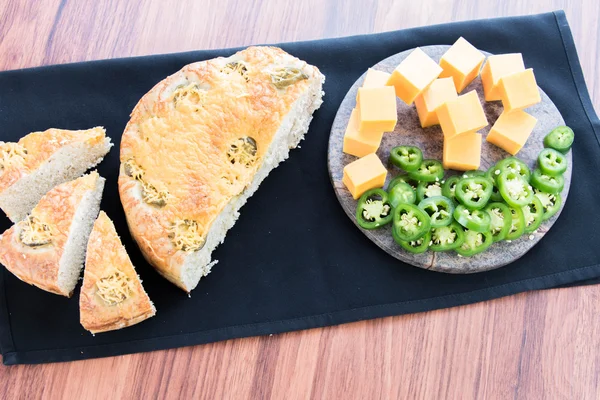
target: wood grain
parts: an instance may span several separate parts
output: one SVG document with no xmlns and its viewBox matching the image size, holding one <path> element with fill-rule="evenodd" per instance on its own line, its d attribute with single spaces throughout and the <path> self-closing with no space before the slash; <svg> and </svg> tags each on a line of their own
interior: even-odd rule
<svg viewBox="0 0 600 400">
<path fill-rule="evenodd" d="M 528 293 L 469 306 L 278 335 L 250 338 L 158 352 L 51 365 L 0 367 L 0 398 L 155 398 L 258 399 L 354 398 L 539 399 L 599 399 L 600 348 L 599 285 Z M 104 58 L 321 38 L 384 31 L 460 20 L 535 13 L 564 8 L 572 28 L 586 78 L 596 109 L 600 109 L 599 43 L 600 29 L 600 2 L 593 0 L 554 0 L 543 2 L 516 0 L 484 2 L 453 0 L 393 1 L 349 0 L 283 2 L 274 0 L 142 1 L 6 0 L 0 3 L 0 70 Z"/>
</svg>

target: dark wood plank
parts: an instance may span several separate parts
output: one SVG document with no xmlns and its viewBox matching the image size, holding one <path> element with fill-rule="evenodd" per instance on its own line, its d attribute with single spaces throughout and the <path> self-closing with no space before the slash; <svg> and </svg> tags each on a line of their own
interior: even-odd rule
<svg viewBox="0 0 600 400">
<path fill-rule="evenodd" d="M 8 398 L 181 398 L 446 398 L 450 399 L 503 398 L 527 399 L 538 398 L 598 399 L 600 363 L 600 321 L 597 317 L 600 288 L 596 286 L 528 293 L 464 307 L 271 336 L 244 339 L 151 353 L 52 365 L 0 367 L 0 398 Z M 147 1 L 140 0 L 79 2 L 71 0 L 48 0 L 36 1 L 8 0 L 0 3 L 0 70 L 95 59 L 321 38 L 392 30 L 459 20 L 544 12 L 564 7 L 572 27 L 588 86 L 597 110 L 600 106 L 600 79 L 597 74 L 600 3 L 594 0 L 572 1 L 555 0 L 544 4 L 522 0 L 505 0 L 496 2 L 434 1 L 315 0 L 287 2 L 273 0 Z"/>
</svg>

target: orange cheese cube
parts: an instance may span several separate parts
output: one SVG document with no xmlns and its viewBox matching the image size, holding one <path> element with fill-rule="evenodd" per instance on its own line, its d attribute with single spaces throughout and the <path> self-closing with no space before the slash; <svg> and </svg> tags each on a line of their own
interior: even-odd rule
<svg viewBox="0 0 600 400">
<path fill-rule="evenodd" d="M 503 149 L 513 155 L 517 154 L 526 142 L 537 122 L 536 118 L 521 110 L 515 110 L 510 112 L 503 112 L 499 117 L 492 127 L 486 139 L 489 142 Z"/>
<path fill-rule="evenodd" d="M 493 55 L 488 58 L 481 72 L 481 78 L 484 91 L 484 96 L 486 101 L 492 101 L 501 100 L 498 84 L 501 78 L 507 75 L 526 70 L 521 53 L 512 53 L 510 54 Z"/>
<path fill-rule="evenodd" d="M 445 138 L 443 148 L 443 164 L 444 168 L 464 171 L 471 170 L 475 170 L 480 167 L 481 155 L 481 147 L 482 141 L 481 134 L 474 132 L 468 132 L 452 138 Z"/>
<path fill-rule="evenodd" d="M 439 124 L 439 122 L 436 111 L 439 106 L 446 102 L 457 98 L 458 97 L 453 79 L 449 77 L 447 78 L 437 79 L 415 99 L 415 105 L 421 125 L 423 128 Z"/>
<path fill-rule="evenodd" d="M 390 76 L 389 73 L 369 68 L 366 74 L 365 78 L 361 87 L 366 88 L 370 88 L 381 87 L 385 86 Z M 357 92 L 356 102 L 358 102 L 359 97 Z"/>
<path fill-rule="evenodd" d="M 407 104 L 412 104 L 416 97 L 432 83 L 442 72 L 442 68 L 418 47 L 406 57 L 396 68 L 392 73 L 386 85 L 394 86 L 397 96 Z"/>
<path fill-rule="evenodd" d="M 385 132 L 389 132 L 393 131 L 397 122 L 396 96 L 392 87 L 386 86 L 375 88 L 359 88 L 358 93 L 358 100 L 357 107 L 359 110 L 359 131 L 364 132 L 370 131 L 375 132 L 380 131 Z"/>
<path fill-rule="evenodd" d="M 391 74 L 381 71 L 369 68 L 365 77 L 362 87 L 366 88 L 370 88 L 381 87 L 386 86 L 387 82 L 389 79 Z"/>
<path fill-rule="evenodd" d="M 354 199 L 358 199 L 363 193 L 370 189 L 383 187 L 388 172 L 376 154 L 371 153 L 345 166 L 343 172 L 343 177 L 342 181 L 351 193 Z"/>
<path fill-rule="evenodd" d="M 376 152 L 381 142 L 383 134 L 383 131 L 375 132 L 359 132 L 358 112 L 356 108 L 351 111 L 352 112 L 345 132 L 343 144 L 343 152 L 352 155 L 359 157 L 362 157 L 368 154 Z"/>
<path fill-rule="evenodd" d="M 479 73 L 482 64 L 485 58 L 484 54 L 462 37 L 460 37 L 441 58 L 439 63 L 443 70 L 439 77 L 452 77 L 458 93 L 464 90 L 467 85 L 472 82 Z"/>
<path fill-rule="evenodd" d="M 512 110 L 526 108 L 541 102 L 541 97 L 532 68 L 527 70 L 502 77 L 499 83 L 499 90 L 505 113 Z"/>
<path fill-rule="evenodd" d="M 476 91 L 473 90 L 452 100 L 446 102 L 437 108 L 436 112 L 445 138 L 451 138 L 466 132 L 474 132 L 488 125 L 486 116 Z"/>
</svg>

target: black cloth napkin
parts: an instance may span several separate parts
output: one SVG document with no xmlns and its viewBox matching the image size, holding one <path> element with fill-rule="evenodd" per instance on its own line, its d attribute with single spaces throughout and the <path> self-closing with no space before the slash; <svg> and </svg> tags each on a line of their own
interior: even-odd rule
<svg viewBox="0 0 600 400">
<path fill-rule="evenodd" d="M 54 127 L 78 129 L 104 125 L 116 146 L 97 169 L 107 180 L 102 206 L 113 220 L 157 310 L 156 317 L 127 329 L 92 336 L 79 325 L 78 290 L 70 300 L 27 286 L 4 269 L 0 274 L 0 341 L 4 364 L 57 362 L 171 348 L 235 338 L 325 326 L 359 320 L 443 308 L 486 300 L 529 290 L 548 288 L 600 277 L 600 215 L 596 210 L 600 183 L 599 122 L 589 98 L 571 34 L 563 11 L 541 15 L 462 22 L 379 34 L 280 45 L 284 50 L 319 67 L 326 76 L 325 103 L 316 113 L 305 141 L 271 174 L 243 208 L 240 219 L 213 256 L 220 261 L 189 297 L 157 274 L 144 260 L 128 233 L 117 190 L 119 142 L 129 114 L 138 99 L 160 80 L 191 62 L 232 54 L 235 50 L 204 51 L 53 66 L 0 73 L 0 140 L 14 141 L 29 132 Z M 537 82 L 556 104 L 567 123 L 576 131 L 572 187 L 562 215 L 540 243 L 521 259 L 501 269 L 472 275 L 452 275 L 432 272 L 406 265 L 385 253 L 362 234 L 346 216 L 336 198 L 329 179 L 326 163 L 328 136 L 337 109 L 350 86 L 370 66 L 391 55 L 418 46 L 452 43 L 461 35 L 480 49 L 493 53 L 522 52 L 527 66 L 535 69 Z M 1 218 L 0 232 L 10 226 L 7 218 Z"/>
</svg>

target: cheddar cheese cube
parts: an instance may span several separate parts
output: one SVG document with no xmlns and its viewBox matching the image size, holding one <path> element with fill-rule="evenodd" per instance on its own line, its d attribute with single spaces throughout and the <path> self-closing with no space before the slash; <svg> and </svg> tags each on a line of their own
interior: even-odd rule
<svg viewBox="0 0 600 400">
<path fill-rule="evenodd" d="M 517 154 L 525 144 L 537 122 L 536 118 L 521 110 L 515 110 L 510 112 L 503 112 L 499 117 L 492 127 L 486 139 L 489 142 L 503 149 L 513 155 Z"/>
<path fill-rule="evenodd" d="M 471 170 L 475 170 L 480 167 L 481 155 L 481 147 L 482 141 L 481 134 L 474 132 L 469 132 L 450 138 L 445 138 L 443 146 L 443 168 L 464 171 Z"/>
<path fill-rule="evenodd" d="M 363 193 L 370 189 L 383 187 L 386 179 L 387 171 L 377 155 L 372 153 L 348 164 L 344 168 L 342 181 L 351 193 L 354 199 L 358 199 Z"/>
<path fill-rule="evenodd" d="M 359 130 L 362 132 L 375 132 L 379 131 L 386 132 L 390 132 L 394 130 L 397 122 L 396 96 L 393 88 L 388 86 L 383 87 L 371 88 L 359 88 L 358 93 L 358 101 L 357 105 L 359 113 Z"/>
<path fill-rule="evenodd" d="M 423 128 L 439 124 L 439 122 L 436 111 L 443 103 L 457 98 L 458 97 L 453 79 L 450 77 L 437 79 L 415 99 L 415 105 L 421 125 Z"/>
<path fill-rule="evenodd" d="M 397 96 L 407 104 L 412 104 L 416 97 L 424 91 L 442 72 L 442 68 L 418 47 L 406 57 L 396 68 L 392 73 L 386 85 L 394 86 Z"/>
<path fill-rule="evenodd" d="M 441 58 L 439 63 L 443 70 L 439 77 L 452 77 L 458 93 L 462 92 L 467 85 L 472 82 L 479 73 L 482 64 L 485 58 L 484 54 L 462 37 L 460 37 Z"/>
<path fill-rule="evenodd" d="M 534 74 L 532 69 L 527 69 L 524 71 L 504 76 L 500 79 L 499 86 L 500 95 L 505 112 L 517 109 L 521 109 L 529 107 L 540 102 L 541 98 Z"/>
<path fill-rule="evenodd" d="M 521 53 L 513 53 L 509 54 L 505 54 L 489 56 L 481 72 L 481 77 L 484 93 L 485 101 L 494 101 L 501 100 L 499 89 L 499 82 L 502 77 L 518 72 L 524 71 L 525 67 Z"/>
<path fill-rule="evenodd" d="M 358 112 L 356 108 L 352 110 L 352 112 L 345 133 L 343 143 L 343 152 L 352 155 L 359 157 L 362 157 L 368 154 L 376 152 L 381 142 L 383 134 L 383 131 L 373 132 L 360 132 L 359 129 Z"/>
<path fill-rule="evenodd" d="M 444 137 L 448 139 L 466 132 L 474 132 L 488 125 L 486 116 L 476 91 L 473 90 L 452 100 L 446 102 L 437 108 L 437 116 L 443 132 Z"/>
<path fill-rule="evenodd" d="M 361 87 L 366 88 L 373 88 L 386 86 L 386 84 L 391 74 L 381 71 L 370 68 L 367 71 L 365 78 Z M 357 92 L 356 100 L 358 103 L 359 97 Z"/>
<path fill-rule="evenodd" d="M 386 86 L 387 82 L 389 79 L 391 74 L 381 71 L 369 68 L 365 77 L 362 87 L 366 88 L 370 88 L 381 87 Z"/>
</svg>

